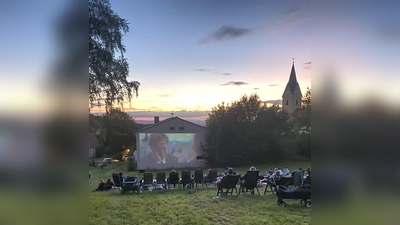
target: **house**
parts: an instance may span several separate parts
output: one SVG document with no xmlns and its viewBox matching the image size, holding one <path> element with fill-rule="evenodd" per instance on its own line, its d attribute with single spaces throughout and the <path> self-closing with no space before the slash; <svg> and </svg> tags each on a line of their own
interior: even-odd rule
<svg viewBox="0 0 400 225">
<path fill-rule="evenodd" d="M 136 158 L 138 169 L 146 169 L 187 168 L 202 167 L 206 164 L 202 156 L 201 145 L 204 141 L 205 127 L 199 125 L 185 120 L 178 117 L 173 117 L 160 121 L 158 116 L 154 116 L 154 124 L 145 127 L 138 131 L 136 135 Z"/>
</svg>

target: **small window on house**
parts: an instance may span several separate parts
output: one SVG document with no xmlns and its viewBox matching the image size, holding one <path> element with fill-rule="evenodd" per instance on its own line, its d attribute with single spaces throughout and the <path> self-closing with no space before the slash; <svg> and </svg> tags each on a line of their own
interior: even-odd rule
<svg viewBox="0 0 400 225">
<path fill-rule="evenodd" d="M 286 105 L 288 105 L 288 100 L 286 100 Z"/>
<path fill-rule="evenodd" d="M 179 127 L 179 130 L 185 130 L 185 128 L 183 127 Z"/>
<path fill-rule="evenodd" d="M 171 127 L 168 129 L 172 130 L 175 130 L 175 127 Z"/>
<path fill-rule="evenodd" d="M 296 100 L 296 105 L 298 105 L 298 100 Z"/>
</svg>

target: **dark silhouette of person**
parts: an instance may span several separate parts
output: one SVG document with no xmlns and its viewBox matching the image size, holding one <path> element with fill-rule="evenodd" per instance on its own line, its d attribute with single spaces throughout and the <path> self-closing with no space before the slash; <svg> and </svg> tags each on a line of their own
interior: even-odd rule
<svg viewBox="0 0 400 225">
<path fill-rule="evenodd" d="M 168 153 L 168 145 L 169 139 L 166 134 L 158 133 L 154 134 L 151 134 L 148 139 L 148 144 L 150 148 L 151 152 L 140 159 L 142 165 L 149 167 L 156 164 L 174 164 L 178 163 L 178 158 Z"/>
<path fill-rule="evenodd" d="M 108 179 L 106 183 L 105 182 L 104 190 L 108 190 L 113 189 L 111 188 L 115 185 L 114 184 L 111 180 L 112 179 Z"/>
<path fill-rule="evenodd" d="M 104 191 L 105 187 L 105 184 L 103 179 L 101 179 L 99 185 L 98 183 L 98 188 L 93 190 L 94 191 Z"/>
</svg>

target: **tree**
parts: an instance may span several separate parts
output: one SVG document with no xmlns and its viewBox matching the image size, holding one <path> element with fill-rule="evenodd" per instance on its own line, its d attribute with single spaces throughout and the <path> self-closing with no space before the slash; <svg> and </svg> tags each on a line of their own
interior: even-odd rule
<svg viewBox="0 0 400 225">
<path fill-rule="evenodd" d="M 128 114 L 120 109 L 112 109 L 102 117 L 102 119 L 100 131 L 97 137 L 106 154 L 114 157 L 121 158 L 121 152 L 127 149 L 131 149 L 135 146 L 136 142 L 135 133 L 136 135 L 137 128 L 136 124 Z"/>
<path fill-rule="evenodd" d="M 89 105 L 95 104 L 99 105 L 104 103 L 107 110 L 113 108 L 115 104 L 122 108 L 125 100 L 131 102 L 132 97 L 135 93 L 138 97 L 138 90 L 140 83 L 137 81 L 128 81 L 129 71 L 129 65 L 127 60 L 124 56 L 126 50 L 122 40 L 123 33 L 129 32 L 128 20 L 120 18 L 112 9 L 109 0 L 89 0 Z"/>
<path fill-rule="evenodd" d="M 253 94 L 249 96 L 243 95 L 240 100 L 232 102 L 230 105 L 220 104 L 213 108 L 206 122 L 206 145 L 202 146 L 205 158 L 210 166 L 236 166 L 247 165 L 255 163 L 264 163 L 270 159 L 274 160 L 278 160 L 278 154 L 273 155 L 281 150 L 280 143 L 283 134 L 289 132 L 289 126 L 287 123 L 287 114 L 277 105 L 270 107 L 261 107 L 261 101 L 258 95 Z"/>
<path fill-rule="evenodd" d="M 295 130 L 297 144 L 300 151 L 299 154 L 303 156 L 310 157 L 311 157 L 311 89 L 307 87 L 307 91 L 306 93 L 302 99 L 302 109 L 303 109 L 299 115 L 297 115 L 294 121 L 294 132 Z"/>
<path fill-rule="evenodd" d="M 303 132 L 301 131 L 311 132 L 311 89 L 307 87 L 307 91 L 305 95 L 303 96 L 302 101 L 302 109 L 303 109 L 300 114 L 296 116 L 294 123 L 294 127 L 297 132 Z"/>
</svg>

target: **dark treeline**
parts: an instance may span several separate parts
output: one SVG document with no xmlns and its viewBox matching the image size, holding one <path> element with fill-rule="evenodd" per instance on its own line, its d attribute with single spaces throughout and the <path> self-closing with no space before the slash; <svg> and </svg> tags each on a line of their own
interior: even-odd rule
<svg viewBox="0 0 400 225">
<path fill-rule="evenodd" d="M 205 143 L 202 147 L 205 155 L 204 156 L 210 166 L 239 166 L 272 162 L 284 160 L 290 160 L 301 157 L 310 157 L 311 143 L 311 90 L 309 89 L 303 99 L 303 113 L 299 116 L 290 118 L 288 114 L 277 104 L 267 107 L 263 105 L 258 95 L 242 96 L 240 100 L 227 104 L 223 103 L 213 108 L 206 122 L 206 132 Z"/>
</svg>

